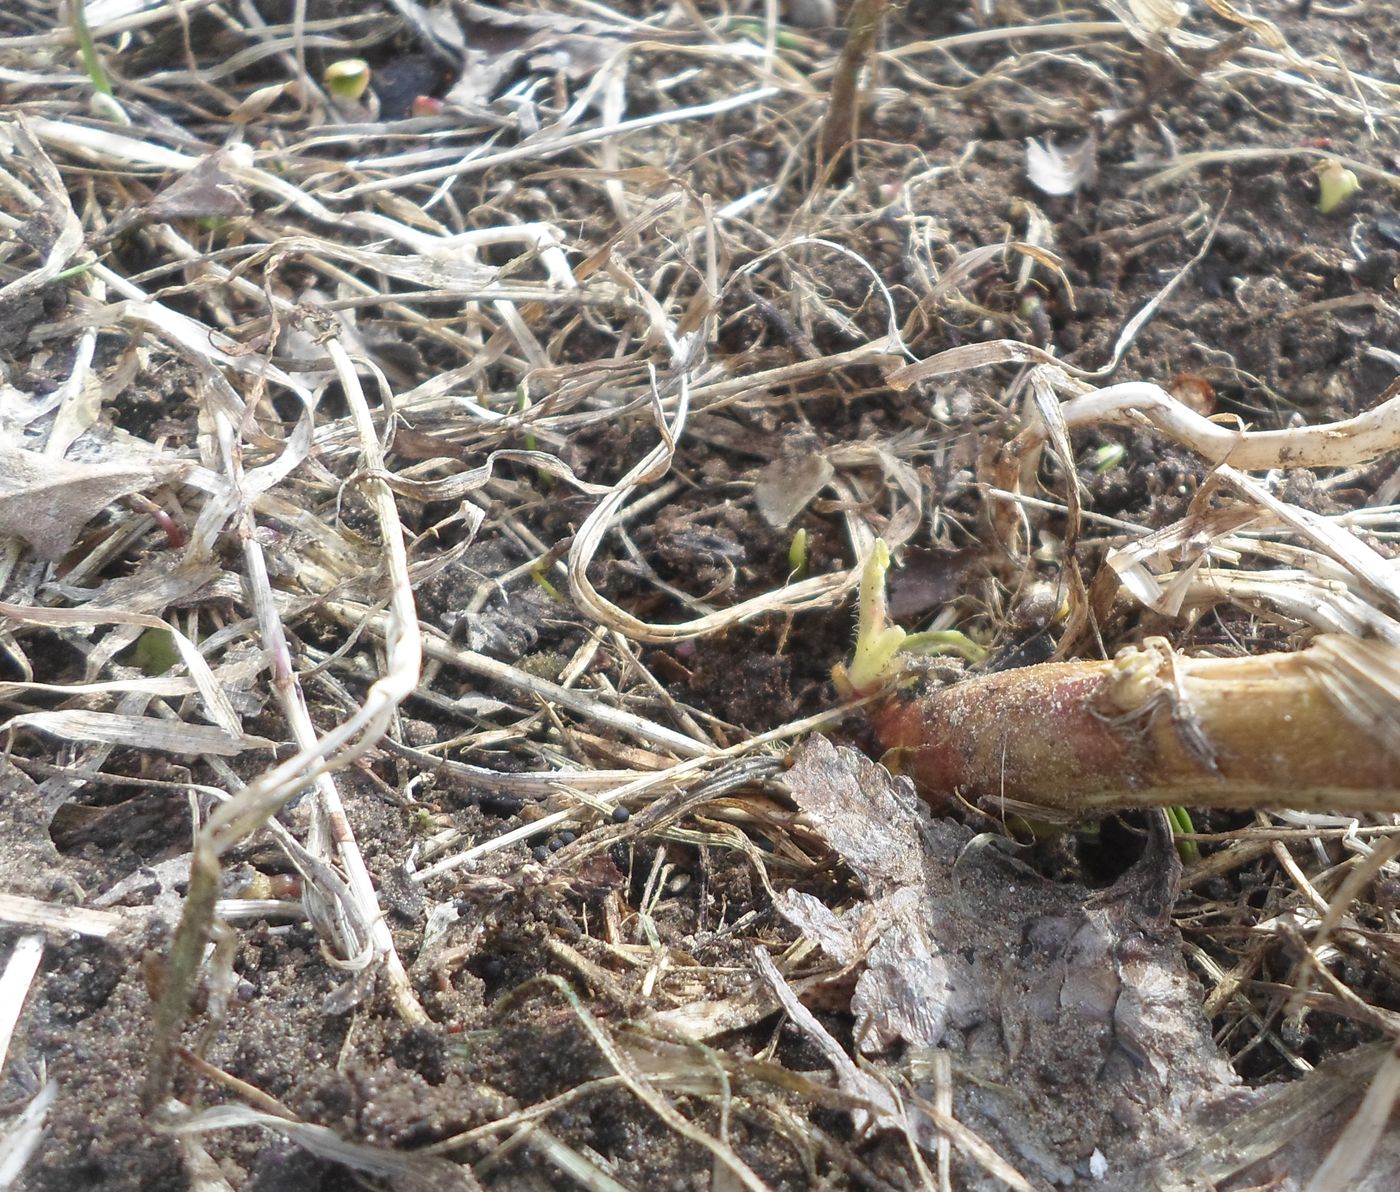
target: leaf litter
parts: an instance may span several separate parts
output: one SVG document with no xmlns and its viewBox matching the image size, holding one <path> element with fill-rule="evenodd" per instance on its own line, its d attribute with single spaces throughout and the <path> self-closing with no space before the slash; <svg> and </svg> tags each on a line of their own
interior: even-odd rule
<svg viewBox="0 0 1400 1192">
<path fill-rule="evenodd" d="M 999 845 L 1005 843 L 945 819 L 930 819 L 907 778 L 895 779 L 864 756 L 814 737 L 798 749 L 787 777 L 795 802 L 860 882 L 866 896 L 836 917 L 820 902 L 791 893 L 777 908 L 845 972 L 863 967 L 851 998 L 854 1040 L 861 1051 L 881 1054 L 902 1040 L 914 1055 L 941 1047 L 951 1053 L 956 1118 L 1013 1164 L 1032 1186 L 1061 1185 L 1090 1176 L 1107 1187 L 1146 1187 L 1155 1166 L 1184 1146 L 1239 1082 L 1214 1043 L 1167 911 L 1175 899 L 1179 864 L 1165 832 L 1114 885 L 1096 892 L 1046 880 Z M 998 1186 L 973 1173 L 963 1161 L 957 1187 Z M 1088 1081 L 1102 1094 L 1089 1099 L 1064 1094 Z"/>
<path fill-rule="evenodd" d="M 843 38 L 812 6 L 310 5 L 181 8 L 138 1 L 86 6 L 92 53 L 50 7 L 24 1 L 0 20 L 0 571 L 7 950 L 0 997 L 11 1121 L 0 1144 L 6 1186 L 236 1187 L 355 1177 L 389 1186 L 849 1186 L 1389 1187 L 1394 1171 L 1393 820 L 1396 621 L 1394 303 L 1384 221 L 1398 90 L 1364 14 L 1339 41 L 1334 13 L 1266 20 L 1228 5 L 1105 4 L 1105 13 L 896 10 L 866 62 L 849 176 L 823 176 L 812 148 Z M 1272 668 L 1281 736 L 1292 714 L 1282 678 L 1299 675 L 1349 743 L 1292 783 L 1287 758 L 1237 801 L 1195 785 L 1197 860 L 1184 867 L 1151 811 L 1053 833 L 1022 820 L 1053 790 L 1080 816 L 1096 777 L 1051 774 L 934 790 L 931 814 L 904 780 L 813 731 L 862 736 L 873 702 L 841 707 L 825 676 L 849 650 L 848 602 L 877 543 L 915 560 L 956 560 L 896 592 L 889 643 L 961 648 L 922 667 L 956 735 L 987 686 L 1023 691 L 995 710 L 1033 748 L 1035 664 L 1122 670 L 1146 641 L 1167 670 L 1159 701 L 1211 738 L 1202 676 Z M 353 104 L 320 92 L 327 66 L 366 60 L 371 88 Z M 1364 184 L 1319 212 L 1315 166 Z M 796 532 L 806 534 L 806 575 L 789 575 Z"/>
</svg>

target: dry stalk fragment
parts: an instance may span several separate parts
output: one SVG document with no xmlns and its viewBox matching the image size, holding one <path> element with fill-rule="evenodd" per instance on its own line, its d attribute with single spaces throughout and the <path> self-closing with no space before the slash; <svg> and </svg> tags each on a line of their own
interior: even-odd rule
<svg viewBox="0 0 1400 1192">
<path fill-rule="evenodd" d="M 1383 813 L 1400 812 L 1400 730 L 1397 725 L 1400 648 L 1330 633 L 1318 637 L 1306 651 L 1239 657 L 1188 657 L 1158 638 L 1106 660 L 1049 663 L 985 675 L 933 690 L 898 688 L 868 713 L 877 737 L 895 768 L 910 775 L 928 801 L 939 804 L 956 796 L 1038 819 L 1069 819 L 1126 809 L 1177 804 Z M 862 635 L 850 673 L 838 667 L 837 686 L 854 694 L 869 693 L 880 681 L 859 664 L 871 641 L 888 632 L 880 601 L 862 610 Z M 888 555 L 876 549 L 866 566 L 862 594 L 881 588 Z"/>
<path fill-rule="evenodd" d="M 1054 663 L 994 674 L 919 695 L 897 693 L 870 716 L 883 747 L 900 752 L 899 765 L 932 801 L 960 794 L 975 801 L 999 800 L 1018 811 L 1078 816 L 1171 803 L 1241 808 L 1284 806 L 1314 810 L 1400 812 L 1400 751 L 1336 697 L 1328 680 L 1330 638 L 1306 652 L 1234 658 L 1189 658 L 1156 641 L 1107 661 Z M 1366 647 L 1395 655 L 1393 648 L 1371 644 Z"/>
</svg>

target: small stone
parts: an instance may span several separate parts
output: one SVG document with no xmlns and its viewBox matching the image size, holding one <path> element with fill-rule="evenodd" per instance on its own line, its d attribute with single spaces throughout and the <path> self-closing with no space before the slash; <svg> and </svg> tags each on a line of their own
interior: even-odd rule
<svg viewBox="0 0 1400 1192">
<path fill-rule="evenodd" d="M 788 0 L 786 7 L 786 20 L 789 25 L 798 28 L 817 28 L 834 27 L 837 23 L 836 5 L 833 0 Z"/>
</svg>

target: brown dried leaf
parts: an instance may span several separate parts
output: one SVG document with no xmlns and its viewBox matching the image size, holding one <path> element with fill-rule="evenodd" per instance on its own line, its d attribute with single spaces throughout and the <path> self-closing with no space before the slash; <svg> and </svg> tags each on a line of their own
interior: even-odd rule
<svg viewBox="0 0 1400 1192">
<path fill-rule="evenodd" d="M 242 185 L 224 169 L 230 156 L 230 150 L 220 150 L 203 158 L 196 166 L 165 184 L 144 207 L 145 219 L 160 222 L 176 219 L 208 217 L 228 217 L 247 214 L 251 212 Z"/>
<path fill-rule="evenodd" d="M 758 511 L 770 527 L 781 530 L 787 527 L 821 491 L 834 475 L 835 467 L 820 451 L 808 450 L 785 450 L 763 469 L 755 486 L 754 498 Z"/>
<path fill-rule="evenodd" d="M 954 1116 L 1039 1186 L 1071 1183 L 1092 1166 L 1102 1172 L 1100 1188 L 1137 1189 L 1160 1156 L 1180 1151 L 1200 1132 L 1213 1129 L 1239 1082 L 1215 1046 L 1168 914 L 1178 869 L 1169 836 L 1160 832 L 1143 858 L 1106 892 L 1049 882 L 955 822 L 926 819 L 908 797 L 907 783 L 855 752 L 814 737 L 802 745 L 787 776 L 794 797 L 820 835 L 845 858 L 872 898 L 837 915 L 815 913 L 810 901 L 782 898 L 777 908 L 845 964 L 866 963 L 851 1003 L 858 1046 L 873 1053 L 901 1040 L 949 1051 L 960 1077 L 954 1087 Z M 954 1187 L 994 1187 L 969 1166 L 962 1169 Z"/>
<path fill-rule="evenodd" d="M 26 541 L 41 558 L 52 560 L 61 557 L 73 544 L 85 523 L 119 498 L 174 479 L 186 472 L 188 465 L 178 461 L 136 458 L 93 464 L 55 459 L 0 443 L 0 536 L 16 536 Z"/>
<path fill-rule="evenodd" d="M 490 103 L 522 64 L 533 73 L 557 73 L 576 83 L 590 79 L 623 44 L 615 27 L 589 20 L 561 18 L 559 14 L 540 15 L 477 4 L 464 5 L 466 46 L 459 78 L 447 96 L 448 102 L 468 107 Z"/>
</svg>

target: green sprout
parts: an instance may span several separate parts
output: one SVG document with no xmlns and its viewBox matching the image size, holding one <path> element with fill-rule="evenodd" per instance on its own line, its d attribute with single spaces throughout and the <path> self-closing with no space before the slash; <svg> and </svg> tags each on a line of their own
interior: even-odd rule
<svg viewBox="0 0 1400 1192">
<path fill-rule="evenodd" d="M 1110 443 L 1102 445 L 1095 450 L 1093 456 L 1093 467 L 1096 474 L 1102 474 L 1107 472 L 1122 463 L 1127 454 L 1126 448 L 1119 444 Z"/>
<path fill-rule="evenodd" d="M 96 92 L 109 98 L 114 97 L 113 89 L 99 58 L 87 19 L 85 8 L 86 0 L 70 0 L 70 11 L 73 28 L 85 69 Z"/>
<path fill-rule="evenodd" d="M 907 636 L 903 628 L 888 623 L 886 577 L 891 560 L 888 548 L 883 539 L 877 539 L 863 567 L 858 596 L 858 631 L 852 662 L 844 676 L 855 692 L 863 692 L 877 687 L 887 675 L 894 657 Z"/>
<path fill-rule="evenodd" d="M 84 66 L 94 90 L 90 105 L 94 113 L 121 125 L 130 125 L 130 119 L 116 98 L 109 78 L 100 60 L 87 18 L 85 8 L 86 0 L 70 0 L 70 20 Z"/>
<path fill-rule="evenodd" d="M 522 417 L 531 407 L 525 384 L 521 383 L 516 388 L 516 410 Z M 523 444 L 528 451 L 537 451 L 539 447 L 538 438 L 528 425 L 523 426 Z M 555 478 L 544 468 L 535 468 L 535 473 L 542 487 L 546 490 L 555 488 Z"/>
<path fill-rule="evenodd" d="M 1339 161 L 1329 160 L 1318 169 L 1319 195 L 1317 206 L 1320 213 L 1324 215 L 1330 214 L 1344 203 L 1348 198 L 1360 188 L 1360 184 L 1354 172 L 1346 168 Z"/>
<path fill-rule="evenodd" d="M 531 568 L 530 575 L 535 584 L 556 604 L 566 604 L 565 600 L 553 583 L 546 577 L 544 565 Z"/>
<path fill-rule="evenodd" d="M 762 45 L 766 39 L 766 26 L 764 22 L 751 18 L 732 18 L 722 27 L 721 32 Z M 780 25 L 774 32 L 774 45 L 781 50 L 794 51 L 803 48 L 803 38 Z"/>
<path fill-rule="evenodd" d="M 530 404 L 525 386 L 522 382 L 516 389 L 516 411 L 522 416 L 529 410 Z M 524 431 L 523 440 L 527 450 L 534 451 L 538 449 L 538 440 L 532 429 L 526 427 Z"/>
<path fill-rule="evenodd" d="M 1188 810 L 1182 806 L 1169 806 L 1166 810 L 1174 834 L 1194 834 L 1195 828 Z M 1180 857 L 1183 863 L 1190 864 L 1201 860 L 1199 848 L 1194 840 L 1183 840 L 1177 839 L 1176 846 Z"/>
<path fill-rule="evenodd" d="M 357 102 L 364 94 L 370 81 L 370 67 L 365 60 L 357 58 L 337 60 L 327 66 L 322 77 L 323 83 L 330 94 L 338 99 Z"/>
<path fill-rule="evenodd" d="M 987 648 L 958 630 L 934 630 L 907 635 L 899 649 L 901 653 L 929 656 L 944 656 L 954 653 L 973 665 L 984 661 L 989 652 Z"/>
<path fill-rule="evenodd" d="M 171 630 L 151 628 L 145 631 L 138 637 L 130 652 L 130 664 L 149 676 L 163 675 L 175 668 L 181 661 Z"/>
<path fill-rule="evenodd" d="M 909 634 L 901 627 L 889 623 L 886 578 L 891 560 L 887 544 L 878 538 L 864 564 L 858 594 L 858 625 L 856 642 L 850 667 L 839 664 L 833 670 L 833 680 L 844 697 L 860 696 L 874 690 L 890 678 L 895 669 L 893 664 L 896 654 L 938 655 L 957 654 L 972 663 L 982 662 L 987 655 L 987 649 L 958 630 L 940 630 Z"/>
<path fill-rule="evenodd" d="M 807 577 L 808 571 L 807 532 L 805 528 L 799 528 L 793 536 L 788 553 L 788 561 L 790 578 L 801 579 Z"/>
<path fill-rule="evenodd" d="M 55 275 L 54 280 L 59 281 L 90 272 L 93 269 L 95 262 L 91 260 L 79 264 L 71 266 Z"/>
</svg>

